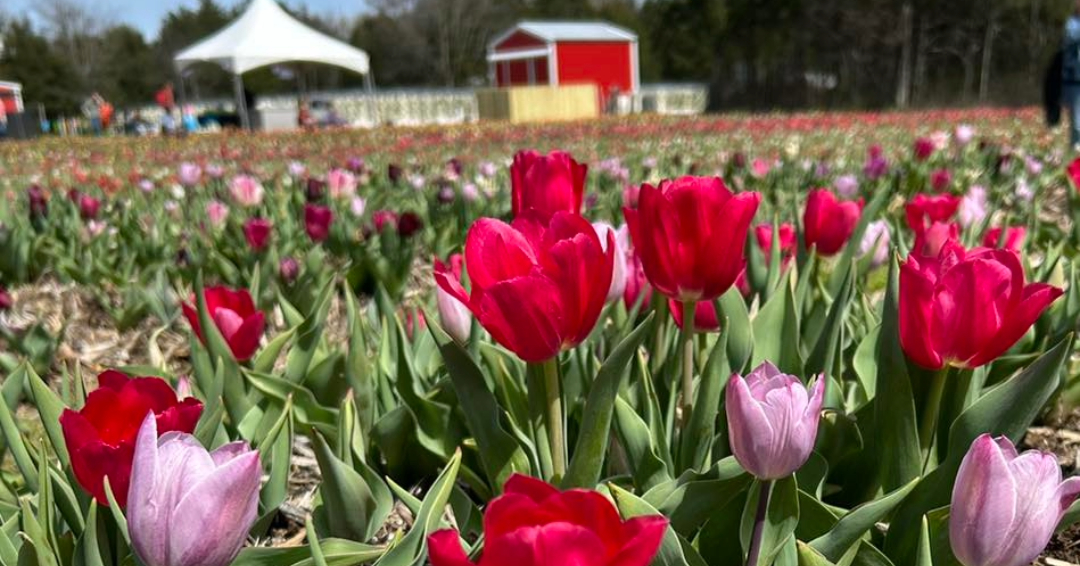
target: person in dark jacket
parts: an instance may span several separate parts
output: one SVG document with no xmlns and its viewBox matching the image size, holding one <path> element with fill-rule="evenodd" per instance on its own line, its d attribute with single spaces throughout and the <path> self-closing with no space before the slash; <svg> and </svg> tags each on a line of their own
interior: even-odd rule
<svg viewBox="0 0 1080 566">
<path fill-rule="evenodd" d="M 1044 78 L 1043 99 L 1046 123 L 1049 128 L 1056 128 L 1061 122 L 1063 86 L 1063 51 L 1059 49 L 1054 55 L 1049 65 Z"/>
<path fill-rule="evenodd" d="M 1080 145 L 1080 0 L 1077 0 L 1074 12 L 1065 23 L 1062 59 L 1062 100 L 1069 110 L 1070 124 L 1070 142 L 1073 147 Z"/>
</svg>

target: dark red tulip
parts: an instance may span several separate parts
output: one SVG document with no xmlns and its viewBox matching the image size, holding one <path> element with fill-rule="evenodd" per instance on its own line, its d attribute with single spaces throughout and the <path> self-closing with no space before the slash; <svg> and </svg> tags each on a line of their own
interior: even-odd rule
<svg viewBox="0 0 1080 566">
<path fill-rule="evenodd" d="M 936 370 L 948 365 L 964 368 L 974 368 L 990 363 L 1003 354 L 1023 336 L 1050 304 L 1064 292 L 1060 289 L 1043 283 L 1025 283 L 1025 277 L 1019 254 L 1001 249 L 980 249 L 968 251 L 955 242 L 947 242 L 937 257 L 923 257 L 913 254 L 900 266 L 899 327 L 901 346 L 910 359 L 924 368 Z"/>
<path fill-rule="evenodd" d="M 905 204 L 905 214 L 909 228 L 917 235 L 922 234 L 934 223 L 944 223 L 952 219 L 956 213 L 962 201 L 960 196 L 949 194 L 932 195 L 924 194 L 918 194 Z"/>
<path fill-rule="evenodd" d="M 718 177 L 683 177 L 675 180 L 664 180 L 657 189 L 647 184 L 642 185 L 638 210 L 623 209 L 636 251 L 640 257 L 645 273 L 654 288 L 668 297 L 681 301 L 710 301 L 721 295 L 734 284 L 743 265 L 745 244 L 750 225 L 760 201 L 760 194 L 752 192 L 733 195 Z"/>
<path fill-rule="evenodd" d="M 130 378 L 121 372 L 110 370 L 98 375 L 99 388 L 89 394 L 82 409 L 77 412 L 69 409 L 63 411 L 60 421 L 74 474 L 78 483 L 102 505 L 109 505 L 104 486 L 104 479 L 108 476 L 111 489 L 118 504 L 122 507 L 126 505 L 135 441 L 140 426 L 149 412 L 155 415 L 159 435 L 173 431 L 188 433 L 193 432 L 203 409 L 202 403 L 191 396 L 180 401 L 173 390 L 163 379 L 155 377 Z"/>
<path fill-rule="evenodd" d="M 14 306 L 14 301 L 11 295 L 6 288 L 0 285 L 0 311 L 5 311 L 10 309 Z"/>
<path fill-rule="evenodd" d="M 930 138 L 920 137 L 914 143 L 913 152 L 917 161 L 926 161 L 931 157 L 936 149 L 934 143 Z"/>
<path fill-rule="evenodd" d="M 952 182 L 952 175 L 948 169 L 939 169 L 932 172 L 930 176 L 930 181 L 931 187 L 934 191 L 939 193 L 948 189 Z"/>
<path fill-rule="evenodd" d="M 305 217 L 305 228 L 308 235 L 312 241 L 317 243 L 325 241 L 328 238 L 331 225 L 334 217 L 333 212 L 329 207 L 310 204 L 306 204 L 304 209 Z"/>
<path fill-rule="evenodd" d="M 312 203 L 320 201 L 325 193 L 326 182 L 317 178 L 311 177 L 307 179 L 306 186 L 305 195 L 307 202 Z"/>
<path fill-rule="evenodd" d="M 495 340 L 527 362 L 543 362 L 583 341 L 593 329 L 605 303 L 610 286 L 615 250 L 614 235 L 609 233 L 606 252 L 591 224 L 579 215 L 562 211 L 554 214 L 547 226 L 531 216 L 516 218 L 512 225 L 490 218 L 481 218 L 470 227 L 465 246 L 466 267 L 471 283 L 471 295 L 462 287 L 461 282 L 445 269 L 436 269 L 435 278 L 440 287 L 467 306 Z"/>
<path fill-rule="evenodd" d="M 390 182 L 396 185 L 400 180 L 404 173 L 403 169 L 399 166 L 395 164 L 389 164 L 387 170 L 387 176 Z"/>
<path fill-rule="evenodd" d="M 584 196 L 587 167 L 575 161 L 570 154 L 562 151 L 554 151 L 545 156 L 533 150 L 519 152 L 515 155 L 511 169 L 512 195 L 512 210 L 515 218 L 533 210 L 541 222 L 546 222 L 556 212 L 561 211 L 580 214 Z"/>
<path fill-rule="evenodd" d="M 36 184 L 30 186 L 27 192 L 31 217 L 43 217 L 47 215 L 48 209 L 48 197 L 42 188 Z"/>
<path fill-rule="evenodd" d="M 1022 226 L 1016 226 L 1005 228 L 1004 240 L 1002 240 L 1002 233 L 1003 229 L 1000 227 L 996 227 L 989 229 L 983 239 L 983 246 L 989 248 L 1001 248 L 1019 253 L 1022 250 L 1024 241 L 1026 237 L 1026 228 Z"/>
<path fill-rule="evenodd" d="M 826 189 L 817 189 L 810 192 L 804 213 L 804 242 L 807 249 L 814 248 L 819 255 L 829 257 L 841 251 L 853 233 L 860 218 L 863 206 L 863 200 L 839 202 L 835 195 Z"/>
<path fill-rule="evenodd" d="M 269 220 L 261 218 L 251 218 L 244 223 L 243 231 L 248 244 L 252 250 L 258 252 L 264 250 L 268 243 L 272 232 L 272 224 Z"/>
<path fill-rule="evenodd" d="M 234 290 L 223 286 L 205 288 L 204 293 L 208 314 L 230 348 L 236 360 L 242 362 L 250 359 L 257 349 L 265 327 L 265 314 L 256 309 L 250 293 L 245 289 Z M 192 297 L 191 304 L 186 303 L 182 305 L 183 312 L 197 337 L 205 344 L 205 337 L 202 331 L 194 297 Z"/>
<path fill-rule="evenodd" d="M 400 216 L 397 223 L 398 234 L 403 238 L 410 238 L 417 232 L 423 228 L 423 222 L 420 216 L 416 213 L 411 211 L 407 211 Z"/>
<path fill-rule="evenodd" d="M 667 519 L 660 515 L 642 516 L 623 521 L 613 503 L 598 492 L 576 489 L 562 492 L 543 481 L 515 474 L 505 484 L 504 493 L 489 504 L 484 515 L 484 551 L 478 562 L 471 561 L 462 547 L 459 533 L 451 529 L 436 531 L 428 539 L 431 566 L 648 566 L 657 553 L 667 529 Z"/>
</svg>

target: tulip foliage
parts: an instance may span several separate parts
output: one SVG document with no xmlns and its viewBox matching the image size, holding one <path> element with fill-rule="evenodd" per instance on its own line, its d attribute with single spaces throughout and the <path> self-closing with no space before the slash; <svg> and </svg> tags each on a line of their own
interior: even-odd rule
<svg viewBox="0 0 1080 566">
<path fill-rule="evenodd" d="M 1075 403 L 1079 383 L 1070 356 L 1080 315 L 1080 283 L 1074 234 L 1014 194 L 1003 197 L 1001 151 L 976 146 L 967 130 L 944 145 L 929 137 L 837 161 L 838 172 L 776 156 L 730 154 L 714 170 L 676 160 L 584 163 L 583 153 L 500 150 L 499 163 L 440 158 L 426 170 L 414 160 L 336 156 L 325 172 L 313 161 L 231 169 L 185 159 L 167 173 L 170 189 L 140 185 L 111 192 L 83 188 L 69 196 L 35 185 L 11 207 L 0 203 L 0 312 L 20 309 L 19 284 L 48 274 L 86 287 L 127 287 L 133 305 L 112 308 L 115 320 L 154 320 L 187 336 L 188 352 L 180 373 L 154 355 L 151 363 L 89 372 L 53 361 L 49 348 L 33 343 L 36 330 L 1 326 L 0 436 L 8 463 L 0 483 L 0 565 L 183 566 L 267 565 L 600 566 L 1023 566 L 1040 554 L 1055 530 L 1080 519 L 1077 480 L 1065 478 L 1052 455 L 1016 447 L 1029 427 L 1054 407 Z M 1060 205 L 1079 207 L 1080 168 L 1063 166 L 1040 189 L 1069 188 Z M 298 488 L 297 469 L 317 467 L 318 485 Z"/>
</svg>

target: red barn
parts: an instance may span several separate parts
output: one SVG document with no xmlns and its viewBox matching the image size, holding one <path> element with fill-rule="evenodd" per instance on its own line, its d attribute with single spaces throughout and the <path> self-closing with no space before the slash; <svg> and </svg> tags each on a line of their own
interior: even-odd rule
<svg viewBox="0 0 1080 566">
<path fill-rule="evenodd" d="M 12 82 L 0 81 L 0 114 L 4 114 L 9 115 L 18 113 L 23 111 L 23 104 L 21 90 L 22 88 L 20 84 Z"/>
<path fill-rule="evenodd" d="M 634 33 L 606 22 L 561 22 L 523 21 L 495 38 L 489 45 L 488 52 L 489 71 L 492 82 L 499 87 L 534 85 L 550 85 L 591 83 L 597 85 L 603 108 L 612 92 L 635 93 L 639 90 L 638 43 Z"/>
</svg>

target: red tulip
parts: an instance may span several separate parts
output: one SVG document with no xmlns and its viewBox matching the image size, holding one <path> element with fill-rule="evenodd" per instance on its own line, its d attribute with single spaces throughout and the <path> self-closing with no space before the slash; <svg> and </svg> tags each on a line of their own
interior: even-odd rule
<svg viewBox="0 0 1080 566">
<path fill-rule="evenodd" d="M 733 195 L 720 178 L 698 177 L 683 177 L 678 179 L 662 181 L 658 188 L 642 184 L 638 210 L 624 209 L 634 246 L 641 259 L 645 274 L 654 288 L 668 297 L 681 301 L 711 301 L 722 294 L 735 283 L 744 262 L 744 252 L 747 233 L 760 201 L 760 194 L 752 192 Z"/>
<path fill-rule="evenodd" d="M 784 223 L 779 225 L 779 233 L 778 238 L 781 256 L 785 263 L 791 259 L 797 252 L 797 238 L 794 226 L 789 223 Z M 768 223 L 765 223 L 755 226 L 755 234 L 758 246 L 766 257 L 770 256 L 773 237 L 773 225 Z"/>
<path fill-rule="evenodd" d="M 396 229 L 398 218 L 397 214 L 391 211 L 385 210 L 379 210 L 372 214 L 372 219 L 376 232 L 380 233 L 387 227 L 394 229 Z"/>
<path fill-rule="evenodd" d="M 919 137 L 914 143 L 913 151 L 917 161 L 925 161 L 930 158 L 936 149 L 932 139 L 924 137 Z"/>
<path fill-rule="evenodd" d="M 253 218 L 246 221 L 243 227 L 244 234 L 248 244 L 255 252 L 263 251 L 268 243 L 272 230 L 272 224 L 269 220 L 261 218 Z"/>
<path fill-rule="evenodd" d="M 195 397 L 178 401 L 175 393 L 165 381 L 156 377 L 139 377 L 133 379 L 118 371 L 110 370 L 98 375 L 99 388 L 89 394 L 82 409 L 77 412 L 69 409 L 63 411 L 60 421 L 74 474 L 78 483 L 102 505 L 108 505 L 103 480 L 108 477 L 112 492 L 121 508 L 126 505 L 135 441 L 140 426 L 148 413 L 154 412 L 159 434 L 174 431 L 192 433 L 204 407 Z"/>
<path fill-rule="evenodd" d="M 860 218 L 864 200 L 839 202 L 833 193 L 826 189 L 817 189 L 810 192 L 804 213 L 804 242 L 807 249 L 813 247 L 820 256 L 832 256 L 839 252 L 849 240 Z"/>
<path fill-rule="evenodd" d="M 265 314 L 257 310 L 250 294 L 246 289 L 233 290 L 223 286 L 205 288 L 204 295 L 208 313 L 232 352 L 236 360 L 242 362 L 250 359 L 257 349 L 265 327 Z M 190 305 L 185 302 L 182 306 L 183 312 L 197 337 L 205 344 L 205 337 L 202 331 L 193 296 Z"/>
<path fill-rule="evenodd" d="M 306 204 L 304 209 L 305 215 L 305 229 L 310 239 L 314 242 L 318 243 L 326 240 L 329 234 L 330 227 L 333 221 L 333 212 L 329 207 L 310 204 Z"/>
<path fill-rule="evenodd" d="M 489 504 L 484 516 L 484 553 L 478 563 L 471 562 L 460 544 L 458 531 L 448 529 L 435 532 L 428 538 L 429 560 L 435 566 L 648 566 L 658 551 L 667 528 L 667 519 L 659 515 L 645 516 L 623 521 L 611 501 L 595 491 L 577 489 L 561 492 L 546 482 L 520 475 L 514 475 L 506 483 L 504 493 Z"/>
<path fill-rule="evenodd" d="M 472 287 L 470 296 L 450 271 L 436 268 L 435 277 L 440 287 L 468 306 L 480 323 L 498 343 L 511 350 L 526 362 L 542 362 L 583 341 L 592 330 L 605 303 L 610 284 L 615 251 L 614 236 L 610 233 L 606 253 L 592 225 L 578 215 L 562 211 L 555 213 L 546 227 L 532 216 L 518 218 L 510 225 L 495 219 L 481 218 L 470 227 L 465 246 L 466 267 Z"/>
<path fill-rule="evenodd" d="M 952 175 L 948 169 L 939 169 L 932 172 L 930 176 L 930 181 L 931 187 L 934 191 L 939 193 L 946 190 L 952 182 Z"/>
<path fill-rule="evenodd" d="M 1003 229 L 1000 227 L 996 227 L 989 229 L 983 239 L 983 246 L 989 248 L 1001 248 L 1019 253 L 1022 249 L 1024 241 L 1026 237 L 1026 228 L 1022 226 L 1006 227 L 1004 240 L 1002 243 L 1002 233 Z"/>
<path fill-rule="evenodd" d="M 955 215 L 963 200 L 960 196 L 948 194 L 934 195 L 918 194 L 905 204 L 905 213 L 909 228 L 917 235 L 921 234 L 932 224 L 936 222 L 948 222 Z"/>
<path fill-rule="evenodd" d="M 515 219 L 532 209 L 540 221 L 545 222 L 558 211 L 580 214 L 584 195 L 587 166 L 580 164 L 568 153 L 561 151 L 554 151 L 545 156 L 533 150 L 519 151 L 515 156 L 511 168 L 512 196 L 512 208 Z"/>
<path fill-rule="evenodd" d="M 1067 167 L 1067 174 L 1072 183 L 1075 190 L 1080 191 L 1080 157 L 1076 157 Z"/>
<path fill-rule="evenodd" d="M 915 238 L 913 249 L 913 253 L 923 257 L 937 257 L 948 242 L 959 243 L 959 225 L 952 223 L 934 222 L 926 229 L 922 233 L 918 233 Z"/>
<path fill-rule="evenodd" d="M 7 289 L 0 285 L 0 311 L 10 310 L 14 304 L 14 301 Z"/>
<path fill-rule="evenodd" d="M 78 200 L 78 204 L 81 217 L 86 220 L 96 219 L 99 213 L 101 203 L 98 199 L 86 194 L 80 194 Z"/>
<path fill-rule="evenodd" d="M 1025 284 L 1025 276 L 1018 254 L 1001 249 L 980 249 L 968 251 L 954 242 L 946 244 L 937 257 L 921 257 L 912 253 L 901 267 L 900 278 L 899 319 L 900 340 L 904 351 L 915 363 L 928 369 L 939 369 L 947 365 L 966 368 L 982 366 L 1002 355 L 1022 337 L 1047 307 L 1063 293 L 1061 289 L 1042 283 Z"/>
<path fill-rule="evenodd" d="M 627 257 L 626 283 L 623 295 L 624 304 L 627 309 L 632 309 L 640 300 L 642 309 L 646 309 L 651 302 L 653 290 L 646 276 L 639 256 L 635 253 L 629 253 Z"/>
<path fill-rule="evenodd" d="M 695 332 L 715 332 L 720 330 L 720 324 L 714 302 L 710 301 L 702 301 L 696 303 L 694 321 L 694 328 Z M 683 329 L 684 316 L 683 311 L 683 305 L 673 299 L 669 299 L 669 309 L 676 324 L 679 329 Z"/>
</svg>

